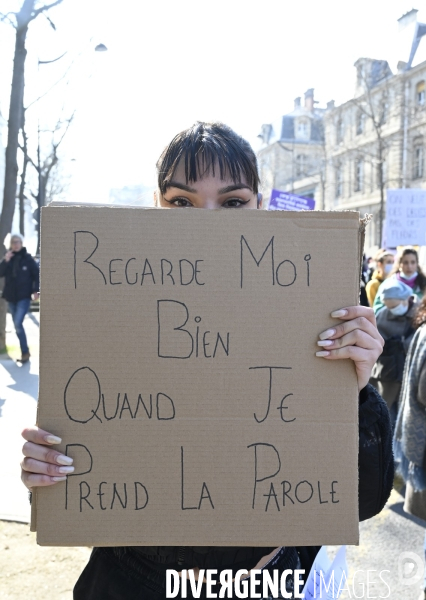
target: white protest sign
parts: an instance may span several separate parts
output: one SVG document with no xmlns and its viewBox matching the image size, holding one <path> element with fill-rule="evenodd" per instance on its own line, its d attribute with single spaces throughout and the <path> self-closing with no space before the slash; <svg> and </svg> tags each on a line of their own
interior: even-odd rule
<svg viewBox="0 0 426 600">
<path fill-rule="evenodd" d="M 418 189 L 394 189 L 392 190 L 387 190 L 387 200 L 385 230 L 386 232 L 386 246 L 390 248 L 396 247 L 402 245 L 422 245 L 426 244 L 426 190 Z"/>
</svg>

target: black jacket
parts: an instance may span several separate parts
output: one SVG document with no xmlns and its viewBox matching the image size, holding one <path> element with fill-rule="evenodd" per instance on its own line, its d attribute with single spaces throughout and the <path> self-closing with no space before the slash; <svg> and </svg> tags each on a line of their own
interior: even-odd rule
<svg viewBox="0 0 426 600">
<path fill-rule="evenodd" d="M 359 520 L 363 521 L 376 515 L 383 509 L 392 489 L 394 473 L 394 465 L 392 447 L 392 433 L 388 410 L 386 404 L 374 387 L 369 384 L 360 392 L 359 399 Z M 139 554 L 142 560 L 150 559 L 158 563 L 167 564 L 167 568 L 177 569 L 198 567 L 203 568 L 230 568 L 236 564 L 244 564 L 243 568 L 252 569 L 262 557 L 271 552 L 274 548 L 186 547 L 142 547 L 110 548 L 118 560 L 123 554 L 137 562 Z M 320 547 L 297 547 L 303 568 L 308 574 Z"/>
<path fill-rule="evenodd" d="M 7 263 L 5 259 L 0 263 L 0 277 L 5 277 L 5 283 L 3 293 L 3 297 L 9 302 L 15 303 L 24 299 L 30 298 L 33 293 L 39 291 L 39 266 L 28 252 L 24 246 L 18 253 L 17 251 Z"/>
</svg>

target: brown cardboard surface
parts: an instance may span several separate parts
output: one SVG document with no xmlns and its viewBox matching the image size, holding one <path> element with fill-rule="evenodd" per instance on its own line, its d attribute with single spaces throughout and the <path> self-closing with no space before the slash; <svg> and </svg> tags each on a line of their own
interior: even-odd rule
<svg viewBox="0 0 426 600">
<path fill-rule="evenodd" d="M 39 545 L 184 545 L 257 546 L 358 543 L 358 397 L 355 371 L 351 361 L 327 361 L 316 357 L 318 333 L 335 323 L 329 312 L 358 302 L 359 213 L 273 212 L 250 210 L 179 210 L 52 206 L 42 209 L 39 426 L 63 438 L 60 450 L 74 457 L 75 473 L 64 483 L 35 491 L 33 517 Z"/>
</svg>

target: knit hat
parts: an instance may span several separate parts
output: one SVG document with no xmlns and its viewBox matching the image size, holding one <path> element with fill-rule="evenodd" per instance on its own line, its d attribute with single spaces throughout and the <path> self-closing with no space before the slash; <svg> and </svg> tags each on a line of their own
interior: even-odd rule
<svg viewBox="0 0 426 600">
<path fill-rule="evenodd" d="M 406 300 L 413 295 L 413 290 L 409 286 L 395 278 L 391 278 L 386 280 L 381 286 L 379 290 L 380 296 L 382 301 L 391 299 L 396 300 Z"/>
</svg>

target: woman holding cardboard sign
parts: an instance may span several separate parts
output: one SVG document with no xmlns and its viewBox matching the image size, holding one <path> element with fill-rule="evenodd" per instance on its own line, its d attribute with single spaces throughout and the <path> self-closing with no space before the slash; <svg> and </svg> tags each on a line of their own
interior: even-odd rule
<svg viewBox="0 0 426 600">
<path fill-rule="evenodd" d="M 285 570 L 304 569 L 308 572 L 319 547 L 292 548 L 164 547 L 139 547 L 95 548 L 89 563 L 75 587 L 74 598 L 78 600 L 135 598 L 158 599 L 166 597 L 166 569 L 185 570 L 212 569 L 237 571 L 257 568 Z M 155 197 L 156 205 L 163 208 L 254 209 L 259 207 L 261 200 L 256 158 L 249 144 L 223 124 L 198 123 L 176 136 L 162 154 L 158 162 L 158 187 Z M 390 424 L 386 406 L 376 391 L 368 383 L 372 368 L 382 350 L 383 341 L 377 330 L 373 310 L 359 306 L 341 308 L 331 313 L 337 324 L 319 335 L 317 357 L 326 360 L 350 359 L 354 361 L 358 380 L 360 436 L 359 447 L 359 514 L 361 520 L 372 517 L 382 509 L 389 495 L 393 478 Z M 30 490 L 36 486 L 47 486 L 65 480 L 67 475 L 73 472 L 72 459 L 53 449 L 61 440 L 51 433 L 31 426 L 22 433 L 26 441 L 23 449 L 22 480 Z M 287 598 L 293 597 L 293 578 L 287 577 Z"/>
</svg>

